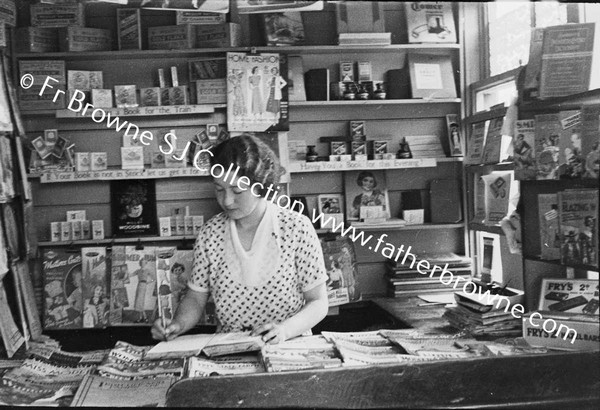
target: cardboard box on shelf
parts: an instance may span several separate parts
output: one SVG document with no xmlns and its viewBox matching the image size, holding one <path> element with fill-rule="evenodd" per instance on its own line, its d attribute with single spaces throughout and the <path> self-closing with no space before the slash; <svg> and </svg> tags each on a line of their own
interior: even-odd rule
<svg viewBox="0 0 600 410">
<path fill-rule="evenodd" d="M 78 4 L 64 4 L 54 5 L 39 3 L 41 4 L 32 4 L 30 7 L 30 18 L 31 26 L 38 27 L 64 27 L 73 26 L 84 27 L 85 25 L 84 5 L 80 3 Z"/>
<path fill-rule="evenodd" d="M 196 32 L 195 37 L 196 47 L 201 48 L 239 47 L 241 43 L 241 29 L 239 24 L 233 23 L 223 23 L 225 24 L 203 25 L 194 26 Z"/>
<path fill-rule="evenodd" d="M 190 25 L 181 25 L 177 26 L 148 27 L 148 48 L 152 50 L 189 49 L 194 48 L 196 44 L 194 32 L 194 26 Z"/>
<path fill-rule="evenodd" d="M 16 47 L 18 51 L 23 53 L 32 52 L 37 53 L 54 52 L 58 52 L 58 33 L 55 28 L 35 27 L 21 27 L 16 30 Z"/>
<path fill-rule="evenodd" d="M 93 28 L 77 27 L 72 26 L 60 29 L 58 34 L 59 50 L 63 52 L 96 51 L 110 51 L 112 48 L 112 34 L 110 30 Z"/>
</svg>

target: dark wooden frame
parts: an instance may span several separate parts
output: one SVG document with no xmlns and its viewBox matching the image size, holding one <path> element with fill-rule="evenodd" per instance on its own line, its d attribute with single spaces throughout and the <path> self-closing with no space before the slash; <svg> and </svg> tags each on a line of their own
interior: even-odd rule
<svg viewBox="0 0 600 410">
<path fill-rule="evenodd" d="M 471 408 L 501 409 L 508 408 L 530 409 L 597 408 L 600 403 L 600 355 L 594 351 L 500 357 L 491 357 L 397 365 L 344 368 L 277 373 L 267 373 L 242 376 L 220 376 L 181 380 L 173 385 L 167 395 L 167 407 L 231 408 L 235 407 L 252 408 L 446 408 L 460 409 Z"/>
</svg>

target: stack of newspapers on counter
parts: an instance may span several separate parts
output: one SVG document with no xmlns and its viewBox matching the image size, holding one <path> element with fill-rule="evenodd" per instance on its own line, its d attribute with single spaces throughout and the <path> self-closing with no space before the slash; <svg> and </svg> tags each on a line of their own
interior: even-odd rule
<svg viewBox="0 0 600 410">
<path fill-rule="evenodd" d="M 499 336 L 512 336 L 521 334 L 521 320 L 511 314 L 511 307 L 523 296 L 521 291 L 493 284 L 485 285 L 472 282 L 472 286 L 481 288 L 482 298 L 478 290 L 472 294 L 463 292 L 455 293 L 456 306 L 447 307 L 444 316 L 452 326 L 474 336 L 480 335 Z M 491 296 L 485 296 L 488 290 Z"/>
</svg>

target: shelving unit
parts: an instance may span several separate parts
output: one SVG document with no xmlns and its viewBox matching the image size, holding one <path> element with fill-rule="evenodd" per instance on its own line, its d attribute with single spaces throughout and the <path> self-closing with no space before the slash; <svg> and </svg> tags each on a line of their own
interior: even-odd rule
<svg viewBox="0 0 600 410">
<path fill-rule="evenodd" d="M 442 53 L 451 50 L 460 50 L 460 44 L 391 44 L 393 45 L 357 46 L 323 45 L 316 46 L 264 46 L 242 47 L 212 48 L 178 49 L 168 50 L 169 58 L 189 58 L 196 57 L 200 54 L 222 54 L 226 52 L 263 53 L 276 52 L 293 55 L 337 54 L 364 53 L 370 53 L 374 51 L 382 53 L 393 53 L 424 50 L 429 53 L 438 52 Z M 165 50 L 113 50 L 111 51 L 58 52 L 43 53 L 44 58 L 50 59 L 89 60 L 108 60 L 165 58 Z M 16 59 L 37 59 L 41 53 L 15 53 Z"/>
<path fill-rule="evenodd" d="M 171 242 L 190 242 L 192 245 L 197 238 L 193 236 L 145 236 L 141 237 L 117 238 L 98 239 L 94 240 L 60 241 L 56 242 L 46 241 L 39 242 L 37 246 L 44 247 L 52 247 L 56 246 L 65 247 L 96 246 L 119 244 L 123 244 L 142 243 L 146 244 L 150 243 Z"/>
<path fill-rule="evenodd" d="M 522 218 L 523 242 L 523 265 L 526 300 L 526 309 L 536 309 L 539 302 L 539 289 L 544 278 L 565 278 L 569 277 L 580 278 L 586 278 L 589 267 L 578 265 L 567 265 L 556 259 L 542 259 L 540 255 L 541 244 L 539 220 L 538 195 L 545 193 L 555 193 L 567 189 L 590 188 L 598 190 L 600 185 L 599 180 L 587 179 L 579 180 L 529 180 L 521 181 L 522 186 L 521 199 L 524 205 Z"/>
<path fill-rule="evenodd" d="M 98 171 L 68 172 L 45 172 L 30 178 L 39 177 L 41 183 L 61 183 L 72 182 L 95 181 L 104 181 L 128 179 L 153 179 L 176 178 L 186 177 L 209 176 L 209 170 L 203 170 L 193 167 L 186 167 L 184 168 L 149 168 L 137 170 L 117 169 L 110 169 Z"/>
<path fill-rule="evenodd" d="M 157 86 L 157 70 L 177 67 L 180 83 L 188 84 L 188 61 L 195 58 L 224 57 L 227 52 L 277 53 L 302 57 L 305 72 L 313 68 L 329 68 L 332 82 L 338 81 L 339 61 L 371 61 L 373 80 L 383 80 L 387 70 L 404 67 L 409 53 L 423 53 L 450 56 L 459 98 L 429 99 L 412 99 L 309 101 L 290 101 L 290 129 L 287 133 L 288 140 L 304 140 L 307 145 L 317 145 L 319 154 L 325 155 L 325 144 L 318 143 L 321 136 L 347 135 L 349 120 L 366 120 L 368 139 L 386 138 L 390 145 L 389 152 L 395 152 L 399 139 L 407 135 L 438 135 L 445 152 L 450 154 L 446 134 L 446 114 L 459 114 L 463 103 L 461 69 L 462 44 L 395 44 L 384 46 L 332 46 L 331 32 L 327 32 L 324 38 L 308 35 L 306 46 L 209 48 L 181 50 L 141 50 L 86 52 L 18 53 L 13 55 L 14 75 L 18 76 L 18 61 L 33 60 L 65 60 L 67 70 L 102 71 L 105 89 L 122 84 L 134 84 L 139 88 Z M 191 214 L 204 215 L 206 221 L 218 211 L 209 174 L 194 168 L 149 168 L 142 170 L 121 170 L 120 162 L 121 133 L 91 120 L 91 113 L 82 116 L 66 108 L 56 110 L 22 111 L 25 128 L 32 135 L 39 135 L 45 129 L 58 129 L 60 134 L 75 144 L 75 151 L 94 152 L 105 151 L 108 157 L 108 169 L 103 171 L 73 172 L 51 172 L 30 176 L 35 200 L 36 232 L 43 246 L 55 246 L 49 241 L 49 222 L 64 220 L 65 210 L 85 209 L 90 219 L 110 220 L 109 181 L 121 179 L 156 179 L 158 216 L 169 215 L 169 209 L 189 205 Z M 414 189 L 422 191 L 425 207 L 429 206 L 429 184 L 432 180 L 446 178 L 462 180 L 462 158 L 447 157 L 358 162 L 290 163 L 289 170 L 293 176 L 287 188 L 290 195 L 307 197 L 310 206 L 320 193 L 343 193 L 344 173 L 359 170 L 385 170 L 393 217 L 399 216 L 401 191 Z M 157 138 L 171 129 L 175 130 L 180 144 L 192 139 L 198 130 L 208 124 L 226 125 L 226 103 L 176 107 L 141 107 L 133 109 L 101 108 L 106 112 L 126 119 L 155 136 L 150 150 L 157 150 Z M 397 228 L 381 227 L 390 231 L 390 240 L 399 243 L 415 243 L 424 250 L 452 251 L 461 254 L 465 254 L 465 223 L 426 224 Z M 365 256 L 360 249 L 357 258 L 360 281 L 364 297 L 385 295 L 385 285 L 382 280 L 384 257 Z M 91 26 L 110 29 L 113 6 L 105 5 L 101 9 L 108 16 L 95 16 Z M 389 4 L 394 18 L 402 18 L 403 4 Z M 320 16 L 320 20 L 336 19 L 330 10 Z M 106 237 L 113 236 L 110 224 L 105 223 Z M 314 33 L 312 20 L 306 28 L 307 33 Z M 253 27 L 249 27 L 250 41 L 254 40 Z M 461 29 L 461 18 L 456 18 L 457 29 Z M 376 227 L 368 231 L 382 230 Z"/>
</svg>

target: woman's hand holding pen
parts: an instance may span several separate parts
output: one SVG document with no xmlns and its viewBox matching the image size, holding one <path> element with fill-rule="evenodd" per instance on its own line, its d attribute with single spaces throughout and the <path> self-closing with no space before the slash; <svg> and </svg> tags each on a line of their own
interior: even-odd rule
<svg viewBox="0 0 600 410">
<path fill-rule="evenodd" d="M 178 336 L 183 332 L 183 327 L 177 322 L 173 321 L 170 319 L 164 319 L 164 326 L 163 323 L 163 319 L 157 319 L 154 323 L 151 332 L 153 339 L 158 340 L 168 341 L 172 340 Z"/>
<path fill-rule="evenodd" d="M 263 342 L 270 344 L 274 344 L 284 342 L 287 338 L 284 324 L 266 323 L 252 330 L 251 335 L 256 336 L 261 335 Z"/>
</svg>

